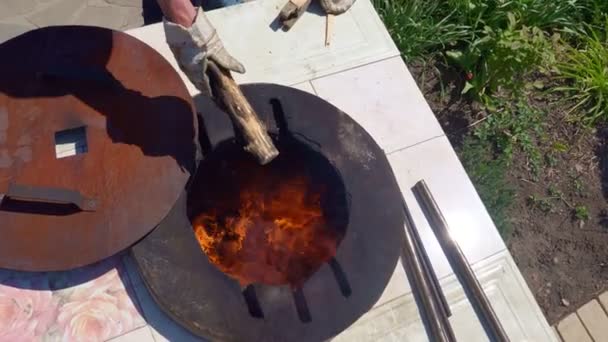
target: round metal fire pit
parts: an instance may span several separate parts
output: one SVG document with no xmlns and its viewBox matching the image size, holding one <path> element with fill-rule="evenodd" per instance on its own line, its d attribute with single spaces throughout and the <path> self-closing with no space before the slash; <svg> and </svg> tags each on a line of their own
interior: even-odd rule
<svg viewBox="0 0 608 342">
<path fill-rule="evenodd" d="M 403 217 L 401 194 L 386 157 L 367 132 L 347 115 L 316 96 L 284 86 L 262 84 L 243 85 L 243 91 L 265 123 L 272 135 L 279 137 L 287 135 L 296 143 L 327 161 L 340 177 L 344 195 L 348 201 L 346 230 L 335 257 L 318 269 L 300 288 L 255 284 L 242 288 L 239 283 L 226 275 L 210 262 L 196 240 L 188 214 L 206 194 L 196 176 L 189 190 L 190 196 L 183 194 L 167 218 L 152 232 L 131 249 L 152 297 L 167 314 L 195 334 L 216 341 L 324 341 L 340 333 L 371 308 L 383 292 L 396 266 L 403 240 Z M 227 116 L 205 99 L 200 99 L 197 107 L 201 124 L 201 143 L 207 155 L 218 153 L 217 146 L 238 142 Z M 196 175 L 203 175 L 204 161 Z"/>
<path fill-rule="evenodd" d="M 124 33 L 95 27 L 71 26 L 57 26 L 32 31 L 0 44 L 0 268 L 30 271 L 58 271 L 85 265 L 110 256 L 128 247 L 154 228 L 169 212 L 194 172 L 197 147 L 197 125 L 191 98 L 178 74 L 161 55 L 140 41 Z M 74 153 L 61 154 L 61 148 L 72 149 Z"/>
</svg>

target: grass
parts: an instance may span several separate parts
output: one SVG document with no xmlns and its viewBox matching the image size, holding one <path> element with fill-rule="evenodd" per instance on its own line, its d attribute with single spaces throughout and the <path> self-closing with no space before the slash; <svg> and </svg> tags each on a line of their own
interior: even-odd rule
<svg viewBox="0 0 608 342">
<path fill-rule="evenodd" d="M 556 91 L 566 92 L 569 100 L 575 104 L 570 110 L 576 114 L 578 119 L 582 120 L 585 124 L 592 125 L 608 122 L 608 38 L 606 34 L 606 28 L 608 28 L 608 16 L 606 16 L 603 31 L 588 24 L 585 33 L 578 33 L 581 47 L 567 47 L 565 60 L 558 65 L 560 77 L 570 81 L 569 85 L 556 89 Z"/>
<path fill-rule="evenodd" d="M 465 139 L 458 153 L 477 190 L 505 239 L 509 236 L 508 211 L 515 193 L 506 179 L 515 154 L 525 156 L 530 174 L 534 178 L 541 174 L 544 168 L 555 166 L 558 154 L 566 152 L 570 147 L 560 142 L 554 142 L 551 152 L 543 155 L 538 147 L 544 131 L 546 116 L 527 101 L 531 93 L 540 94 L 558 91 L 566 94 L 566 103 L 574 103 L 571 112 L 574 120 L 588 126 L 608 121 L 608 0 L 372 0 L 406 61 L 434 59 L 445 65 L 441 68 L 461 76 L 462 96 L 478 102 L 485 115 L 481 124 L 476 125 Z M 543 211 L 550 210 L 550 199 L 557 196 L 533 197 L 528 199 L 529 204 Z M 548 88 L 536 79 L 538 75 L 567 82 L 560 88 Z M 582 208 L 576 207 L 573 215 L 580 220 L 585 216 Z"/>
<path fill-rule="evenodd" d="M 382 18 L 398 48 L 407 62 L 419 58 L 428 58 L 441 51 L 456 44 L 467 36 L 468 28 L 452 22 L 452 13 L 442 14 L 440 1 L 406 0 L 374 0 L 375 7 Z"/>
</svg>

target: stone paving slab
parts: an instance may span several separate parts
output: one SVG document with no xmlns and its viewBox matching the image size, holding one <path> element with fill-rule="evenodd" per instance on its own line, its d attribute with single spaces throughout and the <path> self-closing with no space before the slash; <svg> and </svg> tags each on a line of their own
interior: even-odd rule
<svg viewBox="0 0 608 342">
<path fill-rule="evenodd" d="M 29 13 L 37 7 L 37 0 L 2 0 L 1 4 L 0 17 L 6 17 L 25 14 Z"/>
<path fill-rule="evenodd" d="M 80 9 L 87 5 L 81 0 L 58 0 L 47 5 L 27 15 L 26 18 L 31 22 L 38 27 L 43 27 L 53 25 L 71 24 L 74 16 Z"/>
<path fill-rule="evenodd" d="M 603 307 L 606 312 L 608 312 L 608 291 L 606 291 L 598 297 L 599 301 Z"/>
<path fill-rule="evenodd" d="M 596 341 L 608 341 L 608 316 L 597 300 L 592 300 L 576 311 L 583 324 L 592 338 Z"/>
<path fill-rule="evenodd" d="M 556 327 L 554 326 L 553 325 L 552 329 L 557 340 L 560 342 L 562 341 L 561 337 L 558 332 Z"/>
<path fill-rule="evenodd" d="M 577 342 L 591 341 L 600 342 L 608 341 L 608 290 L 596 298 L 590 301 L 565 318 L 553 327 L 559 334 L 561 338 L 564 342 L 568 342 L 572 341 Z"/>
<path fill-rule="evenodd" d="M 594 342 L 588 334 L 584 326 L 580 320 L 576 313 L 572 313 L 565 318 L 557 324 L 557 329 L 561 336 L 564 342 Z"/>
<path fill-rule="evenodd" d="M 35 28 L 35 26 L 30 24 L 6 23 L 0 23 L 0 43 L 14 37 L 24 33 L 31 30 Z"/>
<path fill-rule="evenodd" d="M 109 4 L 125 7 L 137 7 L 141 8 L 142 0 L 104 0 Z"/>
<path fill-rule="evenodd" d="M 155 0 L 0 0 L 0 43 L 35 28 L 53 25 L 63 25 L 74 24 L 98 26 L 119 30 L 124 30 L 144 26 L 143 5 L 155 6 Z"/>
<path fill-rule="evenodd" d="M 123 27 L 125 23 L 128 9 L 124 8 L 117 8 L 108 6 L 104 7 L 87 6 L 74 17 L 72 21 L 73 24 L 96 26 L 117 29 L 119 29 Z"/>
</svg>

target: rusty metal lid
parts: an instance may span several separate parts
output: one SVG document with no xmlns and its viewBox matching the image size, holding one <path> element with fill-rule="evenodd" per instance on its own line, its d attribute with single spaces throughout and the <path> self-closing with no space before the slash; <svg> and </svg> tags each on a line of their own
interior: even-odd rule
<svg viewBox="0 0 608 342">
<path fill-rule="evenodd" d="M 124 33 L 95 27 L 61 26 L 34 30 L 0 45 L 0 237 L 0 268 L 33 271 L 64 270 L 88 264 L 112 255 L 128 247 L 153 229 L 170 211 L 195 169 L 198 129 L 191 98 L 179 75 L 163 57 L 144 43 Z"/>
</svg>

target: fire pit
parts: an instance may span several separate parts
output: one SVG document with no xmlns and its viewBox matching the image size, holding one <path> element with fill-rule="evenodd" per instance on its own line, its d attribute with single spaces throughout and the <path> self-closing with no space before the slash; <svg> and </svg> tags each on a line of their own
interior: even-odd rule
<svg viewBox="0 0 608 342">
<path fill-rule="evenodd" d="M 243 150 L 227 116 L 206 99 L 197 99 L 203 160 L 187 192 L 182 195 L 169 215 L 154 231 L 133 247 L 132 252 L 152 297 L 167 314 L 197 335 L 213 340 L 232 341 L 323 341 L 338 334 L 371 308 L 381 295 L 396 266 L 403 239 L 403 217 L 400 192 L 384 153 L 367 133 L 348 116 L 318 97 L 287 87 L 263 84 L 243 85 L 243 91 L 266 124 L 281 153 L 275 161 L 262 168 Z"/>
<path fill-rule="evenodd" d="M 262 166 L 238 145 L 233 142 L 226 142 L 217 147 L 203 163 L 191 192 L 189 213 L 198 242 L 212 263 L 243 286 L 257 283 L 269 285 L 289 285 L 294 289 L 300 288 L 309 277 L 324 263 L 328 262 L 335 256 L 338 245 L 342 239 L 348 222 L 348 213 L 346 193 L 337 172 L 326 159 L 289 136 L 285 136 L 275 139 L 281 150 L 281 156 L 267 166 Z"/>
</svg>

